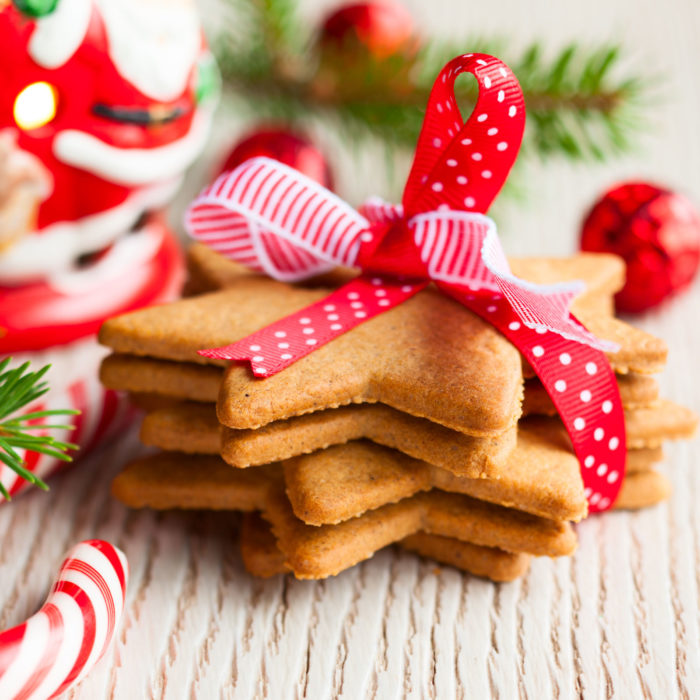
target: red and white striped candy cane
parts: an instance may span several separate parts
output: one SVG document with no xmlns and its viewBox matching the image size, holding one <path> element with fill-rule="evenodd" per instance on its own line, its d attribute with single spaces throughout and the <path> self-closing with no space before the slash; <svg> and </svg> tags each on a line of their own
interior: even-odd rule
<svg viewBox="0 0 700 700">
<path fill-rule="evenodd" d="M 124 608 L 128 569 L 126 557 L 119 549 L 102 540 L 88 540 L 76 545 L 69 553 L 43 607 L 25 622 L 0 634 L 0 699 L 5 700 L 45 700 L 56 697 L 81 680 L 104 654 L 114 638 Z"/>
</svg>

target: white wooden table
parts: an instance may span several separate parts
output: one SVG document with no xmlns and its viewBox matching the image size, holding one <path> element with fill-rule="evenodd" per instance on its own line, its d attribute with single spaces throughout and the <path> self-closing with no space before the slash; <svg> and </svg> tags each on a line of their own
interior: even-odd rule
<svg viewBox="0 0 700 700">
<path fill-rule="evenodd" d="M 476 698 L 693 698 L 700 694 L 700 480 L 698 443 L 669 447 L 667 472 L 675 487 L 670 503 L 639 513 L 596 516 L 577 527 L 581 547 L 572 559 L 536 561 L 525 579 L 508 585 L 494 585 L 391 549 L 329 581 L 314 583 L 283 577 L 268 581 L 255 580 L 244 572 L 236 546 L 236 520 L 224 515 L 129 512 L 109 496 L 110 479 L 140 450 L 134 432 L 52 482 L 51 494 L 31 493 L 0 507 L 0 629 L 19 623 L 39 607 L 66 548 L 81 539 L 95 536 L 110 540 L 126 551 L 132 568 L 126 614 L 116 645 L 82 685 L 66 697 L 86 699 L 193 698 L 459 697 Z M 553 161 L 531 168 L 532 192 L 528 206 L 503 210 L 501 227 L 507 248 L 512 254 L 566 254 L 575 250 L 578 221 L 593 196 L 618 178 L 643 177 L 685 189 L 700 205 L 700 48 L 700 4 L 692 0 L 635 0 L 568 2 L 493 0 L 483 6 L 451 0 L 406 3 L 429 29 L 456 36 L 471 28 L 476 34 L 502 30 L 522 43 L 538 34 L 556 46 L 571 39 L 620 39 L 638 64 L 670 77 L 658 107 L 648 111 L 652 124 L 639 153 L 607 167 L 571 166 Z M 640 324 L 668 340 L 671 363 L 661 382 L 665 394 L 700 411 L 700 286 Z M 354 159 L 338 154 L 340 190 L 353 201 L 385 189 L 371 156 Z M 174 208 L 174 217 L 201 183 L 203 164 Z M 217 142 L 236 136 L 230 114 L 219 119 Z M 310 18 L 317 16 L 321 2 L 304 3 Z"/>
</svg>

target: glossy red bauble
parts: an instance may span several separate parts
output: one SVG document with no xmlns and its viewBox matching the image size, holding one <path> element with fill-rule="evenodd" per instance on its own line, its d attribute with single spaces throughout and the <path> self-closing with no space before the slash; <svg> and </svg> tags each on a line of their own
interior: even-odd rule
<svg viewBox="0 0 700 700">
<path fill-rule="evenodd" d="M 349 3 L 332 12 L 323 23 L 321 34 L 321 44 L 347 48 L 362 46 L 376 59 L 381 60 L 413 47 L 414 43 L 414 26 L 412 17 L 402 4 L 393 0 L 372 0 L 365 2 Z"/>
<path fill-rule="evenodd" d="M 268 128 L 255 131 L 241 139 L 230 153 L 222 167 L 221 172 L 231 170 L 249 158 L 265 156 L 281 162 L 295 169 L 329 189 L 333 189 L 333 182 L 331 172 L 324 156 L 313 144 L 310 140 L 301 135 L 282 128 Z"/>
<path fill-rule="evenodd" d="M 585 251 L 614 253 L 622 257 L 627 264 L 627 278 L 625 286 L 616 296 L 616 306 L 620 311 L 639 312 L 652 308 L 688 285 L 696 275 L 700 261 L 700 216 L 690 202 L 682 195 L 648 183 L 632 182 L 616 186 L 597 201 L 583 223 L 580 248 Z"/>
</svg>

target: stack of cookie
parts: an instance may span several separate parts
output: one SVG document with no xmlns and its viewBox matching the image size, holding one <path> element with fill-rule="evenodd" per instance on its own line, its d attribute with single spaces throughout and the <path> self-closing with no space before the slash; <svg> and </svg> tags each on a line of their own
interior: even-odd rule
<svg viewBox="0 0 700 700">
<path fill-rule="evenodd" d="M 275 376 L 255 380 L 247 367 L 205 359 L 196 350 L 228 344 L 323 297 L 328 291 L 315 285 L 336 285 L 350 274 L 340 271 L 301 288 L 254 275 L 199 245 L 189 252 L 189 299 L 116 317 L 105 324 L 99 338 L 114 351 L 102 364 L 101 379 L 108 387 L 128 391 L 145 410 L 141 441 L 162 451 L 128 465 L 114 483 L 114 495 L 131 507 L 215 509 L 247 512 L 241 536 L 245 564 L 253 573 L 264 576 L 288 570 L 301 579 L 332 576 L 394 543 L 481 576 L 507 581 L 525 573 L 531 555 L 563 556 L 574 551 L 577 539 L 570 524 L 586 516 L 586 499 L 577 462 L 547 394 L 514 348 L 494 329 L 455 302 L 430 289 L 336 339 Z M 662 370 L 667 352 L 663 342 L 612 317 L 612 297 L 623 281 L 623 267 L 615 257 L 587 254 L 564 260 L 511 260 L 516 275 L 540 283 L 584 278 L 588 287 L 573 309 L 593 333 L 621 345 L 610 359 L 617 374 L 627 422 L 628 474 L 616 507 L 637 509 L 665 499 L 669 492 L 667 480 L 652 468 L 662 457 L 662 440 L 690 437 L 697 421 L 690 411 L 658 398 L 658 384 L 649 375 Z"/>
</svg>

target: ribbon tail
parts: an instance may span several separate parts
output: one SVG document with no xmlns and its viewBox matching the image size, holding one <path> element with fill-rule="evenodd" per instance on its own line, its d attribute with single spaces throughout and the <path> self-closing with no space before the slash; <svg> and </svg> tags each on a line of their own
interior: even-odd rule
<svg viewBox="0 0 700 700">
<path fill-rule="evenodd" d="M 359 325 L 407 300 L 427 286 L 427 282 L 406 280 L 400 281 L 374 276 L 360 276 L 319 301 L 268 326 L 230 345 L 198 352 L 207 358 L 249 362 L 253 373 L 257 377 L 266 377 L 278 373 L 319 348 Z"/>
<path fill-rule="evenodd" d="M 481 251 L 481 258 L 484 266 L 491 274 L 501 292 L 525 326 L 536 331 L 544 329 L 570 340 L 607 352 L 616 352 L 620 349 L 617 344 L 596 337 L 571 315 L 570 306 L 574 298 L 584 290 L 585 286 L 581 281 L 548 285 L 538 285 L 515 277 L 511 271 L 494 227 L 489 230 L 484 239 Z"/>
<path fill-rule="evenodd" d="M 499 294 L 474 292 L 463 286 L 440 284 L 441 290 L 494 326 L 512 342 L 529 362 L 551 398 L 567 430 L 580 465 L 582 479 L 590 513 L 608 510 L 618 497 L 624 479 L 626 466 L 626 440 L 625 419 L 616 378 L 604 353 L 596 347 L 570 339 L 541 327 L 534 329 L 524 324 L 507 299 Z"/>
</svg>

